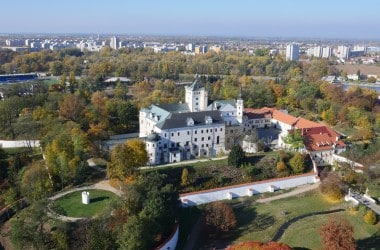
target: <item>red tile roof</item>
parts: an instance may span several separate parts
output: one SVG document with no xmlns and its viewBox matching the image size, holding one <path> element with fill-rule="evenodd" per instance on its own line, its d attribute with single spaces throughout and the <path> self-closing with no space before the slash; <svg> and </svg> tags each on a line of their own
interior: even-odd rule
<svg viewBox="0 0 380 250">
<path fill-rule="evenodd" d="M 340 139 L 340 135 L 331 128 L 327 126 L 322 126 L 318 127 L 311 128 L 305 129 L 303 129 L 301 133 L 303 133 L 304 137 L 304 141 L 306 149 L 310 151 L 319 151 L 330 150 L 336 147 L 344 147 L 347 145 L 341 140 Z"/>
</svg>

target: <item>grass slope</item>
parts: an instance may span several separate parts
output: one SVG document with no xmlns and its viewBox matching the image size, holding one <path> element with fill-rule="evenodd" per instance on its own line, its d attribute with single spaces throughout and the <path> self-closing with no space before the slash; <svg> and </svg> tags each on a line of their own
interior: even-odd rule
<svg viewBox="0 0 380 250">
<path fill-rule="evenodd" d="M 90 217 L 99 215 L 107 209 L 112 201 L 117 196 L 111 192 L 102 190 L 88 190 L 90 194 L 90 204 L 82 204 L 82 197 L 81 195 L 82 191 L 77 191 L 66 195 L 62 197 L 54 202 L 54 207 L 56 212 L 70 217 Z"/>
</svg>

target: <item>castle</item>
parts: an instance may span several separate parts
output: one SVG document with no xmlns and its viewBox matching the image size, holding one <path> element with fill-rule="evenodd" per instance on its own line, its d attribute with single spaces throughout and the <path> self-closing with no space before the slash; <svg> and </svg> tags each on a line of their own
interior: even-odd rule
<svg viewBox="0 0 380 250">
<path fill-rule="evenodd" d="M 219 100 L 209 103 L 207 92 L 197 77 L 190 85 L 185 87 L 185 103 L 163 104 L 153 104 L 149 107 L 140 110 L 139 119 L 140 130 L 139 137 L 145 141 L 149 159 L 148 165 L 155 165 L 178 162 L 203 157 L 214 157 L 218 154 L 227 152 L 234 143 L 242 143 L 244 151 L 251 152 L 250 144 L 247 140 L 252 130 L 256 128 L 273 127 L 278 129 L 280 133 L 277 145 L 280 149 L 288 146 L 281 139 L 291 131 L 297 129 L 301 131 L 306 145 L 301 151 L 309 152 L 319 165 L 331 164 L 332 159 L 331 155 L 345 150 L 346 146 L 338 134 L 333 129 L 321 124 L 304 119 L 291 116 L 285 111 L 281 111 L 273 108 L 251 109 L 245 109 L 243 100 L 240 94 L 237 100 Z"/>
</svg>

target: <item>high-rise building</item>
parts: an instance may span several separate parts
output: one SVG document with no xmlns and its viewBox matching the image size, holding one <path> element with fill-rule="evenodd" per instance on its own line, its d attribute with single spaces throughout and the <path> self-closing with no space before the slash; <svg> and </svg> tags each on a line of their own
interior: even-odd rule
<svg viewBox="0 0 380 250">
<path fill-rule="evenodd" d="M 119 47 L 119 38 L 118 38 L 115 36 L 113 36 L 110 41 L 110 47 L 113 49 L 118 49 Z"/>
<path fill-rule="evenodd" d="M 286 60 L 294 61 L 298 61 L 299 59 L 299 46 L 296 44 L 288 44 L 286 48 Z"/>
<path fill-rule="evenodd" d="M 346 46 L 338 46 L 337 53 L 336 57 L 343 59 L 348 59 L 350 54 L 350 48 Z"/>
<path fill-rule="evenodd" d="M 322 57 L 322 48 L 321 46 L 318 46 L 314 47 L 313 56 L 315 57 L 319 57 L 317 58 Z"/>
<path fill-rule="evenodd" d="M 322 58 L 327 58 L 331 57 L 332 51 L 331 47 L 324 47 L 322 50 Z"/>
</svg>

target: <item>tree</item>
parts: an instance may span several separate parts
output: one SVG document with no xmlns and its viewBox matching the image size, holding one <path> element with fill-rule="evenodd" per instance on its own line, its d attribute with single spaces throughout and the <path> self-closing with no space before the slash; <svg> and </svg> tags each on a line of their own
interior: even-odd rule
<svg viewBox="0 0 380 250">
<path fill-rule="evenodd" d="M 304 139 L 299 130 L 292 130 L 294 131 L 290 131 L 284 138 L 283 136 L 283 141 L 287 144 L 288 144 L 295 150 L 297 150 L 304 147 Z"/>
<path fill-rule="evenodd" d="M 214 233 L 219 234 L 221 232 L 227 232 L 229 231 L 236 226 L 237 221 L 234 213 L 232 207 L 224 203 L 220 202 L 214 202 L 208 204 L 205 211 L 205 216 L 206 224 L 212 228 L 216 232 Z"/>
<path fill-rule="evenodd" d="M 294 173 L 300 173 L 304 172 L 305 165 L 304 167 L 304 165 L 305 163 L 303 155 L 299 152 L 296 152 L 294 156 L 290 159 L 289 163 Z"/>
<path fill-rule="evenodd" d="M 16 246 L 16 249 L 23 249 L 28 248 L 31 246 L 35 249 L 46 249 L 46 245 L 50 238 L 48 234 L 45 230 L 45 227 L 49 219 L 46 212 L 47 201 L 39 201 L 33 203 L 25 210 L 20 213 L 16 218 L 11 221 L 12 228 L 10 237 L 13 245 Z"/>
<path fill-rule="evenodd" d="M 320 232 L 321 237 L 324 244 L 324 249 L 331 250 L 329 249 L 340 250 L 352 250 L 356 249 L 355 241 L 353 235 L 353 227 L 349 223 L 349 222 L 340 218 L 336 219 L 337 218 L 329 218 L 328 222 L 321 227 Z"/>
<path fill-rule="evenodd" d="M 146 230 L 147 226 L 148 228 L 147 222 L 141 219 L 137 216 L 131 216 L 128 220 L 126 224 L 124 224 L 122 232 L 120 235 L 118 242 L 122 250 L 123 249 L 129 250 L 142 249 L 150 249 L 152 246 L 151 240 L 151 236 Z"/>
<path fill-rule="evenodd" d="M 228 164 L 234 166 L 234 167 L 238 167 L 244 162 L 245 158 L 245 153 L 239 144 L 234 144 L 232 147 L 228 157 Z"/>
<path fill-rule="evenodd" d="M 364 219 L 367 224 L 374 225 L 377 223 L 377 217 L 375 213 L 370 209 L 369 209 L 364 217 Z"/>
<path fill-rule="evenodd" d="M 131 139 L 133 140 L 128 140 L 125 144 L 121 144 L 117 145 L 112 149 L 111 154 L 111 161 L 107 165 L 107 176 L 110 178 L 116 178 L 123 179 L 126 177 L 131 176 L 135 174 L 138 167 L 143 166 L 147 163 L 148 159 L 147 151 L 146 151 L 144 142 L 140 140 L 136 139 Z"/>
<path fill-rule="evenodd" d="M 189 184 L 188 175 L 189 173 L 187 168 L 185 168 L 182 170 L 181 179 L 181 185 L 183 185 L 184 186 Z"/>
<path fill-rule="evenodd" d="M 30 200 L 38 200 L 47 197 L 52 190 L 52 186 L 49 178 L 47 169 L 45 167 L 43 162 L 33 162 L 24 172 L 21 179 L 21 190 L 24 196 L 25 196 Z"/>
<path fill-rule="evenodd" d="M 59 114 L 63 117 L 73 121 L 78 122 L 82 117 L 85 106 L 85 101 L 82 97 L 72 94 L 67 94 L 64 98 L 59 104 Z"/>
<path fill-rule="evenodd" d="M 321 181 L 320 188 L 321 193 L 325 195 L 325 196 L 333 201 L 341 200 L 340 199 L 344 197 L 343 196 L 344 192 L 343 193 L 344 185 L 344 184 L 340 177 L 339 177 L 337 173 L 333 172 L 329 172 L 325 178 Z"/>
<path fill-rule="evenodd" d="M 276 168 L 278 172 L 282 172 L 282 171 L 286 170 L 286 163 L 285 165 L 284 161 L 280 160 L 282 161 L 277 162 Z"/>
</svg>

